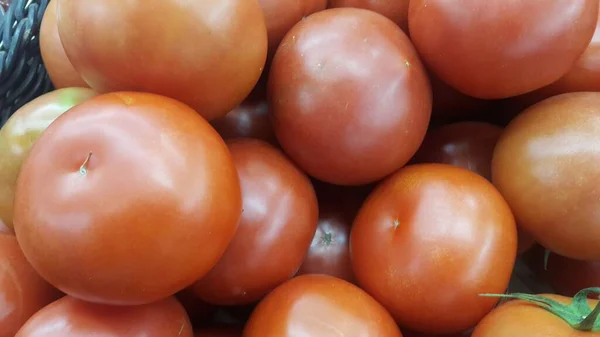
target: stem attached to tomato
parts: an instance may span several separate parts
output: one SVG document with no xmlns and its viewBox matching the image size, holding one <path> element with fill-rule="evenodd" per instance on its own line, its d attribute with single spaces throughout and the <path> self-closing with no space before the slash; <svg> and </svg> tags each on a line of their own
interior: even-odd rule
<svg viewBox="0 0 600 337">
<path fill-rule="evenodd" d="M 83 176 L 87 175 L 88 169 L 88 167 L 87 166 L 92 155 L 92 152 L 89 152 L 86 158 L 83 163 L 80 167 L 79 169 L 79 173 Z"/>
<path fill-rule="evenodd" d="M 521 293 L 507 294 L 480 294 L 480 296 L 487 297 L 505 298 L 522 300 L 536 305 L 548 311 L 561 318 L 576 330 L 585 331 L 600 331 L 600 321 L 598 318 L 600 314 L 600 305 L 596 305 L 594 309 L 590 308 L 588 301 L 588 295 L 593 294 L 600 294 L 600 287 L 595 287 L 583 289 L 574 296 L 571 304 L 567 305 L 544 296 Z"/>
</svg>

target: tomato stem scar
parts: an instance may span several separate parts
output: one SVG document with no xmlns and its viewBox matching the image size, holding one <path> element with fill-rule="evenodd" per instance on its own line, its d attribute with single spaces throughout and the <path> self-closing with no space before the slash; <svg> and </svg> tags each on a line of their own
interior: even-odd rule
<svg viewBox="0 0 600 337">
<path fill-rule="evenodd" d="M 487 297 L 491 297 L 515 299 L 522 300 L 538 306 L 552 313 L 565 321 L 573 328 L 580 331 L 600 331 L 600 321 L 598 318 L 600 315 L 600 305 L 596 305 L 593 310 L 588 303 L 588 295 L 593 294 L 600 294 L 600 287 L 593 287 L 584 289 L 580 291 L 574 296 L 571 304 L 567 305 L 547 297 L 540 295 L 534 295 L 521 293 L 507 294 L 481 294 L 478 296 Z"/>
<path fill-rule="evenodd" d="M 91 150 L 82 164 L 79 169 L 79 173 L 83 176 L 87 175 L 88 168 L 87 167 L 87 166 L 92 155 L 92 154 Z"/>
</svg>

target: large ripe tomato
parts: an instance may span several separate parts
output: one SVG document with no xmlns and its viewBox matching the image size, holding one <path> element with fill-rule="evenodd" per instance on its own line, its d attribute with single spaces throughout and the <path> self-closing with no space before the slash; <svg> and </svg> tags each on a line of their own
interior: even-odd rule
<svg viewBox="0 0 600 337">
<path fill-rule="evenodd" d="M 233 327 L 231 328 L 207 328 L 198 330 L 195 334 L 194 337 L 242 337 L 242 329 Z"/>
<path fill-rule="evenodd" d="M 103 1 L 56 0 L 58 4 L 58 26 L 61 40 L 69 59 L 87 83 L 93 88 L 102 92 L 126 90 L 144 91 L 163 95 L 177 99 L 191 106 L 204 117 L 210 120 L 223 116 L 242 102 L 252 89 L 261 75 L 266 58 L 267 46 L 267 37 L 263 14 L 257 0 L 149 0 Z"/>
<path fill-rule="evenodd" d="M 349 243 L 350 228 L 358 210 L 365 198 L 364 188 L 348 187 L 342 187 L 318 183 L 315 186 L 319 203 L 319 219 L 316 231 L 306 257 L 297 275 L 310 274 L 324 274 L 334 276 L 354 283 L 354 276 L 350 262 Z"/>
<path fill-rule="evenodd" d="M 240 137 L 259 139 L 274 144 L 277 142 L 269 117 L 269 108 L 266 98 L 260 98 L 258 99 L 252 98 L 246 100 L 240 105 L 223 117 L 212 121 L 211 124 L 224 139 L 242 138 Z"/>
<path fill-rule="evenodd" d="M 380 0 L 329 0 L 328 6 L 331 8 L 346 7 L 362 8 L 374 11 L 387 17 L 400 26 L 404 31 L 408 33 L 408 16 L 409 0 L 396 0 L 392 1 Z"/>
<path fill-rule="evenodd" d="M 257 337 L 274 336 L 281 337 L 314 336 L 324 337 L 353 336 L 402 337 L 399 329 L 390 315 L 379 303 L 361 289 L 345 281 L 334 277 L 323 275 L 304 275 L 292 279 L 274 290 L 259 304 L 252 314 L 244 330 L 243 337 Z"/>
<path fill-rule="evenodd" d="M 492 309 L 497 301 L 477 297 L 482 292 L 503 293 L 507 288 L 515 260 L 517 247 L 517 234 L 515 222 L 508 206 L 498 191 L 484 178 L 465 169 L 444 164 L 419 164 L 405 167 L 380 184 L 362 206 L 354 222 L 351 234 L 351 260 L 358 284 L 388 309 L 400 325 L 414 331 L 443 334 L 457 333 L 471 328 Z"/>
<path fill-rule="evenodd" d="M 364 9 L 348 8 L 335 8 L 314 14 L 295 26 L 280 45 L 273 61 L 268 85 L 275 132 L 282 147 L 307 173 L 320 180 L 340 185 L 358 185 L 373 182 L 382 178 L 403 166 L 416 151 L 425 134 L 431 111 L 431 92 L 427 76 L 409 39 L 393 22 L 381 15 Z"/>
<path fill-rule="evenodd" d="M 40 50 L 44 65 L 55 88 L 80 87 L 88 87 L 79 74 L 68 59 L 61 42 L 58 30 L 56 5 L 58 0 L 52 0 L 48 5 L 43 17 L 40 28 L 39 37 Z"/>
<path fill-rule="evenodd" d="M 15 189 L 18 175 L 21 169 L 21 165 L 28 154 L 30 149 L 45 129 L 59 116 L 74 106 L 88 99 L 97 95 L 93 90 L 82 88 L 64 88 L 47 93 L 31 101 L 16 111 L 0 130 L 0 152 L 2 156 L 0 163 L 0 219 L 7 228 L 12 231 L 13 227 L 13 208 Z"/>
<path fill-rule="evenodd" d="M 501 98 L 519 95 L 542 87 L 557 80 L 566 73 L 584 51 L 593 34 L 598 12 L 598 0 L 567 1 L 563 0 L 534 1 L 528 0 L 462 0 L 458 1 L 436 0 L 411 0 L 409 8 L 409 24 L 411 38 L 424 61 L 433 72 L 453 87 L 464 93 L 481 98 Z"/>
<path fill-rule="evenodd" d="M 600 236 L 600 191 L 596 186 L 600 178 L 600 125 L 598 118 L 600 111 L 600 93 L 572 93 L 557 96 L 543 101 L 531 107 L 517 117 L 505 130 L 496 147 L 492 164 L 492 179 L 511 207 L 520 226 L 532 235 L 535 240 L 545 247 L 558 254 L 576 259 L 591 260 L 600 260 L 600 246 L 597 241 Z"/>
<path fill-rule="evenodd" d="M 581 322 L 590 309 L 598 305 L 599 301 L 595 300 L 587 300 L 587 306 L 585 296 L 575 300 L 572 298 L 549 294 L 538 295 L 516 294 L 530 301 L 518 300 L 509 301 L 495 309 L 480 322 L 472 333 L 472 337 L 600 337 L 600 325 L 596 321 L 593 331 L 585 331 L 576 329 L 569 324 Z M 548 311 L 549 307 L 562 309 L 558 314 Z M 579 305 L 577 308 L 572 304 L 577 301 Z"/>
<path fill-rule="evenodd" d="M 234 235 L 241 212 L 241 195 L 237 172 L 224 142 L 210 125 L 189 107 L 172 99 L 152 94 L 120 92 L 95 97 L 71 109 L 60 117 L 43 133 L 23 164 L 16 188 L 14 219 L 16 235 L 26 256 L 36 270 L 52 284 L 69 295 L 88 301 L 112 304 L 140 304 L 158 300 L 179 291 L 204 275 L 216 264 Z"/>
<path fill-rule="evenodd" d="M 252 303 L 260 299 L 274 288 L 294 275 L 302 263 L 315 232 L 318 218 L 318 205 L 314 189 L 308 177 L 302 172 L 280 151 L 267 143 L 252 139 L 240 139 L 230 141 L 228 146 L 240 179 L 243 203 L 243 212 L 236 235 L 217 265 L 205 276 L 194 285 L 194 290 L 198 296 L 207 302 L 224 305 L 240 305 Z"/>
<path fill-rule="evenodd" d="M 16 333 L 27 320 L 40 309 L 62 296 L 56 289 L 51 286 L 37 274 L 27 261 L 20 248 L 15 237 L 10 235 L 0 234 L 0 337 L 14 337 Z"/>
<path fill-rule="evenodd" d="M 38 312 L 21 328 L 15 337 L 84 337 L 91 336 L 114 337 L 193 337 L 192 328 L 184 308 L 172 296 L 149 304 L 134 306 L 111 306 L 89 303 L 67 296 L 49 305 Z"/>
<path fill-rule="evenodd" d="M 284 37 L 291 29 L 294 25 L 309 15 L 325 9 L 327 5 L 327 0 L 258 0 L 263 10 L 267 29 L 268 40 L 269 58 L 272 58 Z"/>
</svg>

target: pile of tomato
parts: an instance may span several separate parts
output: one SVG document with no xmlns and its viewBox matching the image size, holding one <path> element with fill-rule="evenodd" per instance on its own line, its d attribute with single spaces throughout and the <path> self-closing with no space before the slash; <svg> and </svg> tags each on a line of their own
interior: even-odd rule
<svg viewBox="0 0 600 337">
<path fill-rule="evenodd" d="M 600 108 L 600 0 L 395 0 L 51 0 L 40 27 L 41 56 L 56 90 L 37 98 L 16 111 L 0 131 L 0 221 L 0 337 L 112 336 L 117 337 L 395 337 L 407 336 L 540 337 L 600 336 Z M 523 281 L 525 268 L 552 293 L 514 288 L 514 281 Z"/>
</svg>

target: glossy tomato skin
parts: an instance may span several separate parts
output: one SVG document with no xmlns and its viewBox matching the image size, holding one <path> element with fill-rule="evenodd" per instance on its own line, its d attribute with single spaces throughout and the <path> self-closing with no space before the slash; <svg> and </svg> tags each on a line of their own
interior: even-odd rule
<svg viewBox="0 0 600 337">
<path fill-rule="evenodd" d="M 177 101 L 153 94 L 121 92 L 97 96 L 73 108 L 52 123 L 33 147 L 23 165 L 17 184 L 15 203 L 15 230 L 23 251 L 36 270 L 52 284 L 69 295 L 88 301 L 109 304 L 127 305 L 148 303 L 176 293 L 204 275 L 216 264 L 234 235 L 241 212 L 241 193 L 236 170 L 225 144 L 214 129 L 192 109 Z"/>
<path fill-rule="evenodd" d="M 228 146 L 240 179 L 243 204 L 243 211 L 237 232 L 224 255 L 213 269 L 194 285 L 194 290 L 199 297 L 208 302 L 223 305 L 240 305 L 249 304 L 259 300 L 271 290 L 294 275 L 302 263 L 315 232 L 318 218 L 318 204 L 314 189 L 308 177 L 301 171 L 279 150 L 265 142 L 250 139 L 229 140 Z"/>
<path fill-rule="evenodd" d="M 194 337 L 242 337 L 242 329 L 233 327 L 231 328 L 207 328 L 198 330 L 195 334 Z"/>
<path fill-rule="evenodd" d="M 209 121 L 224 115 L 241 103 L 257 82 L 262 72 L 266 58 L 267 46 L 267 35 L 263 14 L 257 0 L 161 0 L 101 1 L 91 4 L 77 0 L 56 0 L 58 4 L 58 29 L 67 55 L 84 80 L 93 88 L 102 92 L 126 90 L 151 92 L 174 98 L 189 105 Z"/>
<path fill-rule="evenodd" d="M 449 334 L 460 332 L 472 327 L 493 308 L 497 301 L 493 299 L 477 297 L 478 293 L 503 293 L 507 288 L 515 260 L 517 247 L 517 235 L 515 222 L 508 206 L 496 189 L 484 178 L 465 169 L 444 164 L 421 164 L 408 166 L 400 170 L 379 185 L 362 206 L 354 222 L 350 240 L 352 266 L 360 286 L 386 307 L 395 318 L 399 325 L 418 332 Z"/>
<path fill-rule="evenodd" d="M 383 15 L 393 21 L 403 29 L 403 31 L 408 32 L 408 12 L 409 0 L 381 1 L 383 0 L 329 0 L 329 8 L 347 7 L 351 7 L 368 9 Z"/>
<path fill-rule="evenodd" d="M 0 337 L 14 337 L 16 333 L 27 320 L 39 310 L 48 304 L 59 298 L 61 294 L 38 275 L 28 262 L 22 252 L 15 237 L 11 235 L 0 234 L 0 261 L 2 268 L 0 268 L 0 302 Z"/>
<path fill-rule="evenodd" d="M 511 207 L 518 222 L 540 244 L 558 254 L 576 259 L 589 260 L 600 260 L 600 247 L 597 243 L 597 239 L 600 235 L 600 215 L 597 211 L 599 206 L 600 192 L 595 186 L 600 176 L 600 153 L 596 150 L 600 145 L 600 127 L 596 121 L 600 110 L 600 93 L 573 93 L 556 96 L 543 101 L 526 110 L 513 120 L 505 130 L 496 147 L 492 164 L 492 179 Z"/>
<path fill-rule="evenodd" d="M 74 106 L 83 102 L 97 95 L 93 90 L 84 88 L 64 88 L 49 92 L 29 102 L 14 113 L 0 130 L 0 153 L 2 153 L 2 160 L 0 164 L 0 219 L 9 230 L 13 230 L 13 216 L 14 198 L 17 179 L 23 162 L 32 146 L 43 132 L 55 119 Z"/>
<path fill-rule="evenodd" d="M 490 1 L 468 0 L 455 1 L 435 0 L 411 0 L 409 8 L 409 25 L 411 38 L 427 66 L 445 82 L 464 93 L 478 98 L 493 99 L 514 96 L 535 90 L 554 82 L 566 73 L 585 50 L 592 37 L 597 18 L 598 0 L 567 1 L 555 0 L 542 2 L 525 0 L 512 1 L 496 0 Z"/>
<path fill-rule="evenodd" d="M 316 13 L 295 26 L 280 45 L 273 62 L 268 85 L 275 133 L 282 147 L 298 165 L 310 175 L 325 182 L 341 185 L 360 185 L 377 181 L 404 165 L 416 151 L 425 134 L 431 111 L 431 92 L 427 76 L 409 39 L 398 26 L 383 16 L 368 10 L 352 8 L 335 8 Z"/>
<path fill-rule="evenodd" d="M 538 306 L 522 301 L 510 301 L 501 305 L 485 317 L 478 325 L 473 332 L 472 337 L 547 337 L 551 336 L 564 337 L 596 337 L 600 336 L 600 332 L 585 332 L 576 330 L 571 327 L 563 320 L 557 316 Z M 543 295 L 565 304 L 570 304 L 573 299 L 557 295 L 545 294 Z M 588 303 L 592 308 L 599 303 L 591 299 Z"/>
<path fill-rule="evenodd" d="M 277 141 L 269 117 L 269 109 L 267 100 L 262 98 L 256 99 L 252 98 L 247 100 L 224 116 L 211 122 L 211 124 L 224 139 L 245 138 L 252 138 L 262 140 L 276 145 Z"/>
<path fill-rule="evenodd" d="M 112 306 L 89 303 L 67 296 L 43 308 L 31 318 L 14 337 L 79 337 L 92 336 L 115 337 L 193 337 L 192 328 L 184 308 L 172 296 L 149 304 L 134 306 Z"/>
<path fill-rule="evenodd" d="M 260 303 L 252 314 L 244 330 L 243 337 L 253 337 L 276 336 L 281 337 L 304 336 L 316 336 L 323 337 L 346 336 L 350 337 L 361 336 L 401 337 L 402 335 L 390 314 L 370 296 L 362 290 L 352 284 L 337 278 L 325 275 L 304 275 L 292 279 L 277 288 L 272 292 Z"/>
<path fill-rule="evenodd" d="M 61 42 L 58 30 L 57 19 L 57 13 L 56 8 L 57 0 L 51 0 L 48 4 L 41 23 L 39 35 L 40 43 L 40 51 L 45 68 L 55 88 L 82 87 L 88 87 L 79 74 L 68 59 Z"/>
<path fill-rule="evenodd" d="M 272 58 L 285 35 L 290 31 L 293 26 L 311 14 L 325 9 L 327 5 L 327 0 L 258 0 L 264 13 L 267 30 L 269 51 L 268 50 L 269 59 Z"/>
</svg>

